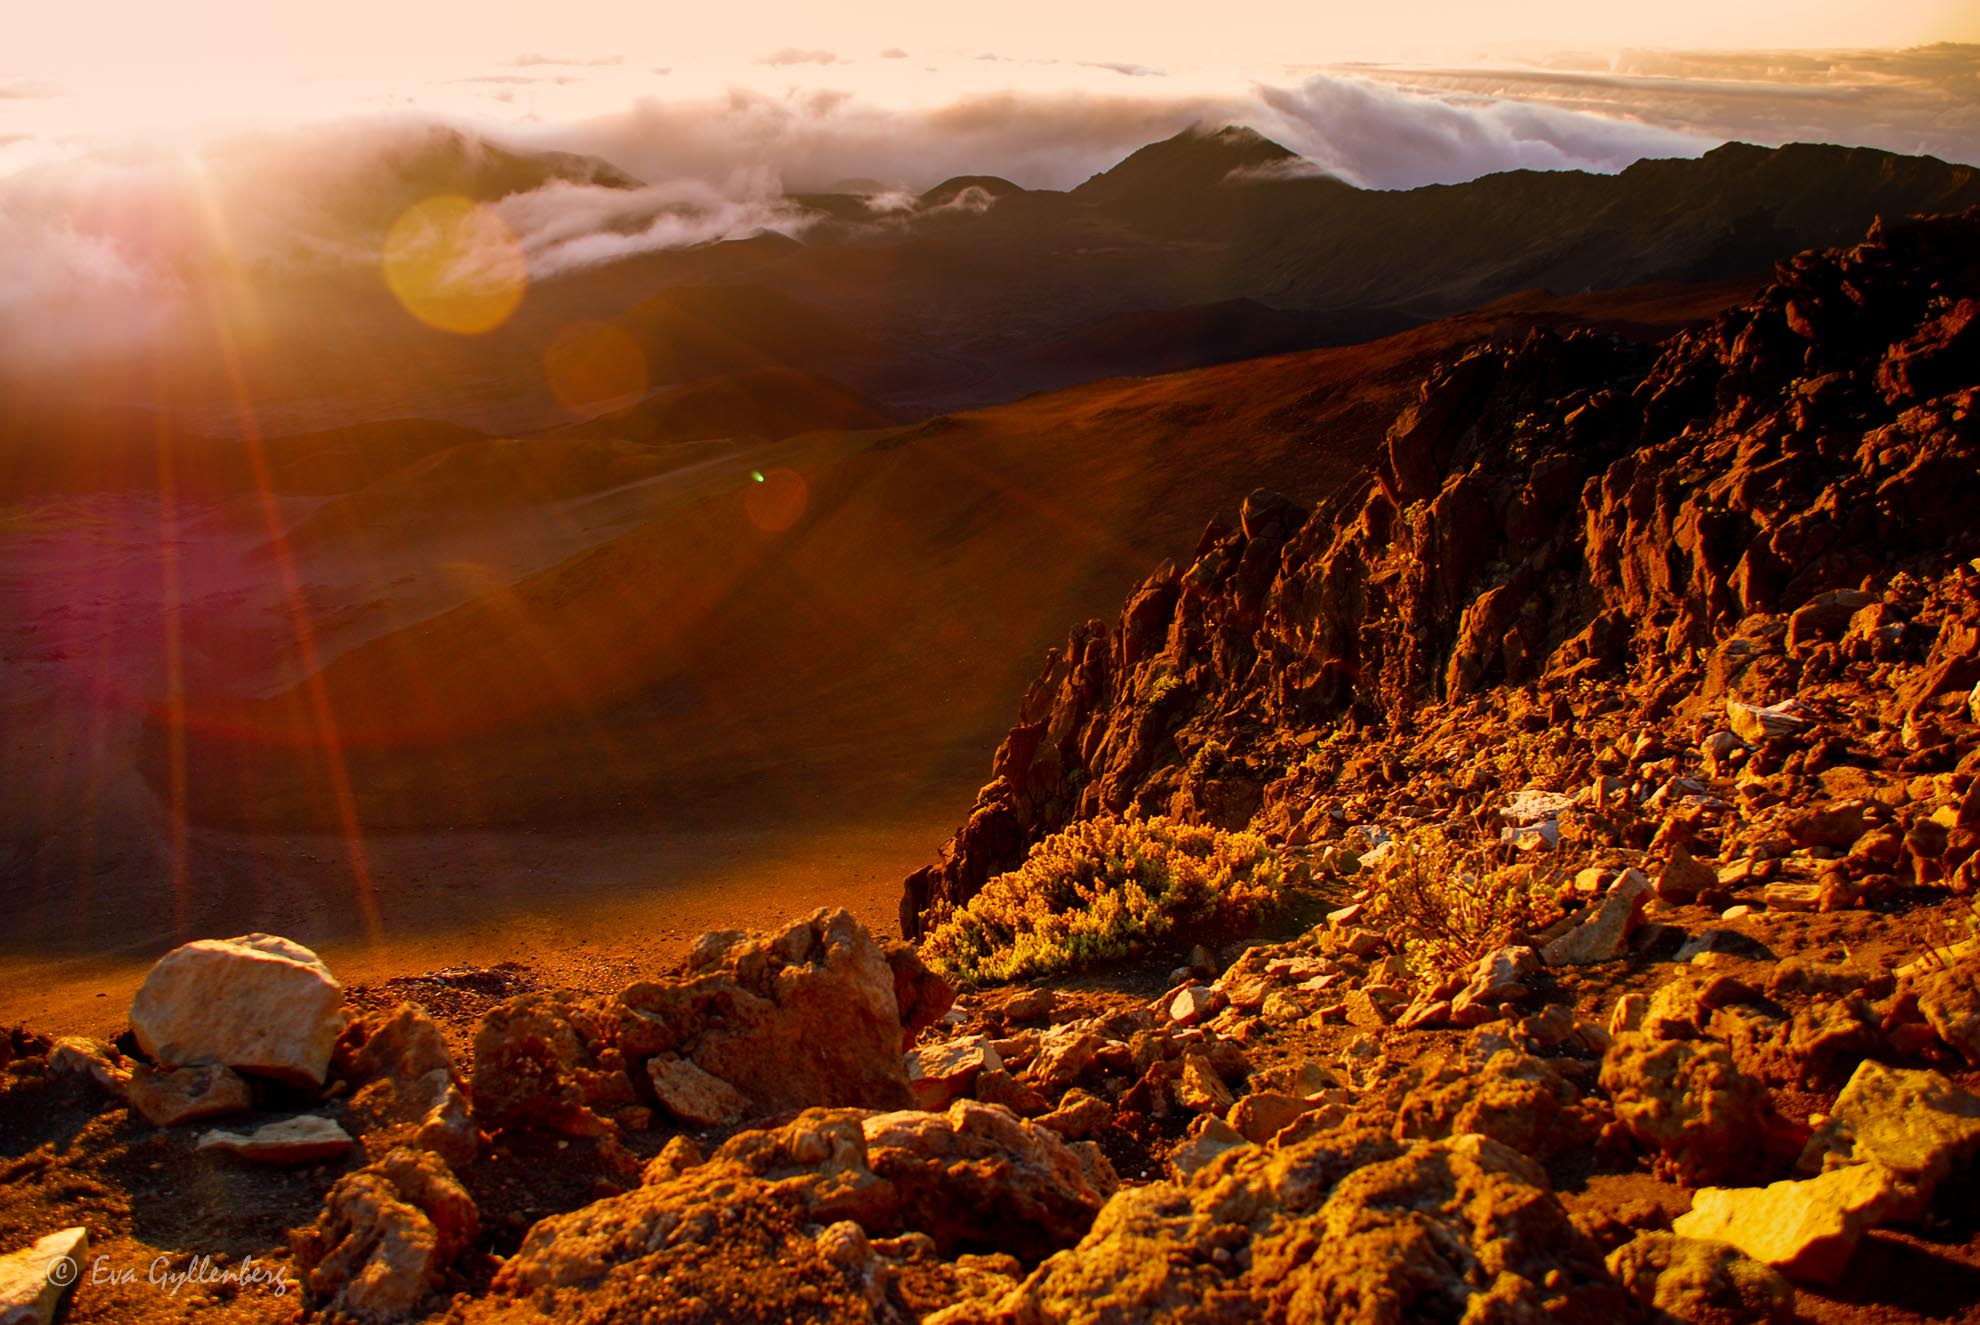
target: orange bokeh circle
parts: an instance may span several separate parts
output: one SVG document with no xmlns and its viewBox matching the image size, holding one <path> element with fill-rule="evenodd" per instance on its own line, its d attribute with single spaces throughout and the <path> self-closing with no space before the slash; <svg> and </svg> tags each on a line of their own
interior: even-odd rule
<svg viewBox="0 0 1980 1325">
<path fill-rule="evenodd" d="M 587 419 L 634 405 L 645 395 L 648 384 L 647 361 L 639 344 L 623 330 L 609 323 L 586 321 L 565 325 L 554 334 L 542 354 L 546 378 L 560 402 L 576 416 Z"/>
<path fill-rule="evenodd" d="M 754 472 L 744 494 L 745 511 L 752 524 L 763 533 L 776 533 L 788 530 L 802 518 L 808 505 L 808 485 L 802 476 L 786 467 Z"/>
<path fill-rule="evenodd" d="M 520 304 L 528 284 L 527 262 L 520 242 L 506 223 L 490 208 L 465 197 L 442 194 L 408 208 L 388 230 L 381 262 L 386 283 L 407 311 L 422 322 L 439 329 L 465 335 L 484 334 L 503 324 Z"/>
</svg>

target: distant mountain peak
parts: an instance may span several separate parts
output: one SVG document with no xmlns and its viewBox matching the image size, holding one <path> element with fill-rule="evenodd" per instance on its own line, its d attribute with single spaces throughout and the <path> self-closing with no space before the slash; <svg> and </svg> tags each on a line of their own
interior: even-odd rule
<svg viewBox="0 0 1980 1325">
<path fill-rule="evenodd" d="M 1073 193 L 1108 206 L 1158 201 L 1162 196 L 1223 186 L 1256 175 L 1271 175 L 1300 165 L 1302 157 L 1245 125 L 1199 123 L 1165 140 L 1140 148 L 1111 169 L 1090 178 Z"/>
</svg>

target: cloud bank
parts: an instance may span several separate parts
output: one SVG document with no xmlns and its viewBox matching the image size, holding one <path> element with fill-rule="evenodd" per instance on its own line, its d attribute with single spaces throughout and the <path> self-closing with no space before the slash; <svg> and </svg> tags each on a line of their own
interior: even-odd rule
<svg viewBox="0 0 1980 1325">
<path fill-rule="evenodd" d="M 1940 46 L 1905 52 L 1691 54 L 1648 51 L 1472 68 L 1318 67 L 1216 86 L 1133 64 L 1032 72 L 1062 82 L 970 93 L 927 104 L 900 104 L 848 90 L 861 69 L 904 70 L 897 47 L 866 58 L 792 47 L 762 58 L 773 86 L 661 97 L 659 80 L 617 112 L 558 122 L 451 120 L 457 132 L 436 134 L 430 115 L 371 116 L 184 149 L 146 150 L 18 130 L 0 113 L 0 357 L 30 342 L 40 355 L 110 349 L 154 333 L 216 264 L 254 277 L 375 267 L 384 227 L 429 181 L 474 177 L 503 195 L 495 205 L 538 278 L 643 252 L 771 231 L 797 235 L 805 221 L 782 195 L 868 178 L 896 199 L 957 175 L 1001 175 L 1029 188 L 1071 188 L 1144 145 L 1199 123 L 1247 123 L 1307 158 L 1315 168 L 1367 188 L 1410 188 L 1514 169 L 1615 171 L 1643 157 L 1697 155 L 1729 139 L 1839 141 L 1980 162 L 1980 46 Z M 511 98 L 531 91 L 532 81 L 633 80 L 650 75 L 611 56 L 573 57 L 518 55 L 471 96 Z M 563 168 L 536 174 L 515 165 L 515 153 L 574 153 L 603 159 L 644 183 L 616 188 Z M 964 63 L 978 70 L 1018 70 L 1019 64 Z"/>
</svg>

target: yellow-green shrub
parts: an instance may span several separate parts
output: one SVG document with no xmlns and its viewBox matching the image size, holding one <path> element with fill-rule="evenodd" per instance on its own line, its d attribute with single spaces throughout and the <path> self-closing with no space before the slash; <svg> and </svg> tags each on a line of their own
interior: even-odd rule
<svg viewBox="0 0 1980 1325">
<path fill-rule="evenodd" d="M 1404 937 L 1403 955 L 1415 974 L 1425 977 L 1460 972 L 1519 933 L 1541 930 L 1561 914 L 1555 892 L 1558 870 L 1527 865 L 1495 866 L 1486 853 L 1464 848 L 1435 828 L 1408 833 L 1364 881 L 1372 890 L 1361 923 Z"/>
<path fill-rule="evenodd" d="M 1277 907 L 1289 878 L 1284 863 L 1258 834 L 1179 824 L 1164 817 L 1086 820 L 1040 842 L 1018 869 L 989 880 L 975 898 L 940 922 L 922 943 L 922 956 L 932 967 L 951 977 L 982 985 L 1074 969 L 1127 955 L 1132 944 L 1158 942 L 1177 932 L 1233 930 L 1254 924 Z"/>
</svg>

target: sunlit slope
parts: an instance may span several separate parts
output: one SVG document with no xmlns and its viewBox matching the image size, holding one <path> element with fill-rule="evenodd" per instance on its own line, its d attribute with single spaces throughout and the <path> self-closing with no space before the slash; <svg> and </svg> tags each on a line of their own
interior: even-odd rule
<svg viewBox="0 0 1980 1325">
<path fill-rule="evenodd" d="M 1579 301 L 1521 300 L 1364 346 L 1251 361 L 1160 378 L 1105 382 L 888 432 L 813 434 L 769 449 L 731 448 L 638 490 L 646 504 L 623 530 L 544 569 L 512 579 L 469 559 L 448 566 L 455 577 L 485 577 L 469 602 L 335 655 L 319 674 L 269 698 L 207 709 L 188 732 L 188 807 L 196 819 L 272 830 L 326 825 L 344 780 L 358 821 L 370 827 L 765 815 L 885 806 L 937 784 L 976 780 L 1010 703 L 1069 621 L 1099 612 L 1164 555 L 1188 555 L 1208 518 L 1229 514 L 1263 474 L 1295 497 L 1318 498 L 1362 466 L 1426 363 L 1464 342 L 1545 324 L 1597 322 L 1645 335 L 1712 311 L 1730 291 L 1665 291 Z M 519 518 L 498 484 L 492 493 L 455 486 L 450 521 L 479 509 L 485 521 L 463 544 Z M 409 492 L 456 459 L 449 453 L 415 466 L 402 477 Z M 155 777 L 165 742 L 154 722 L 145 761 Z M 587 500 L 558 489 L 563 515 L 583 519 Z M 345 556 L 377 532 L 351 526 Z M 447 539 L 436 537 L 425 556 L 444 558 Z M 446 500 L 436 489 L 408 505 Z"/>
</svg>

